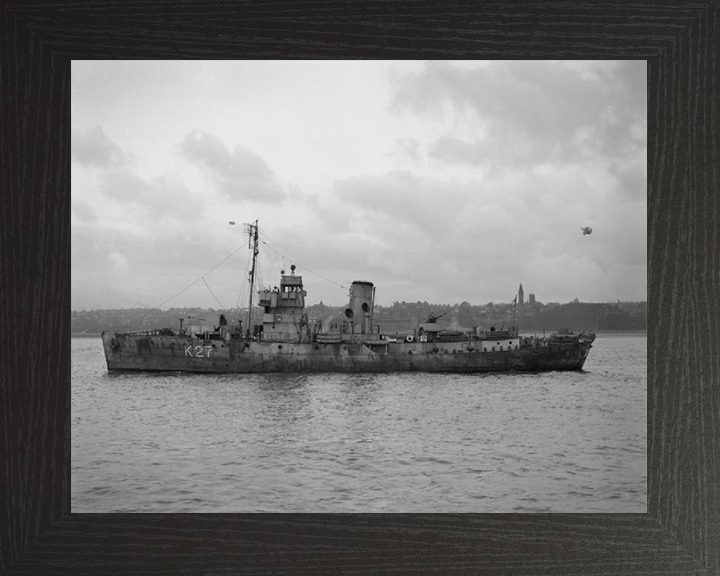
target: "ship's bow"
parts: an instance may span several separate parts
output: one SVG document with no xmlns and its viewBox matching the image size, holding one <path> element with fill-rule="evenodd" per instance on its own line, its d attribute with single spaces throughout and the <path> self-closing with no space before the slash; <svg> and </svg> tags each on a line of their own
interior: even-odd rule
<svg viewBox="0 0 720 576">
<path fill-rule="evenodd" d="M 120 348 L 118 339 L 116 334 L 103 331 L 101 337 L 104 352 L 108 370 L 116 370 L 121 369 L 120 361 L 119 348 Z"/>
</svg>

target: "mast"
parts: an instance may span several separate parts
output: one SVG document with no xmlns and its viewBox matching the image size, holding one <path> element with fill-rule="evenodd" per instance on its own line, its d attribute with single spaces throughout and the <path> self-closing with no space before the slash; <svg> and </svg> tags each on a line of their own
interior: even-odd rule
<svg viewBox="0 0 720 576">
<path fill-rule="evenodd" d="M 246 228 L 249 238 L 249 248 L 253 250 L 252 263 L 251 271 L 249 275 L 250 287 L 247 328 L 246 334 L 248 339 L 250 338 L 252 307 L 255 274 L 256 268 L 256 261 L 259 250 L 258 227 L 258 219 L 252 224 L 246 224 Z"/>
</svg>

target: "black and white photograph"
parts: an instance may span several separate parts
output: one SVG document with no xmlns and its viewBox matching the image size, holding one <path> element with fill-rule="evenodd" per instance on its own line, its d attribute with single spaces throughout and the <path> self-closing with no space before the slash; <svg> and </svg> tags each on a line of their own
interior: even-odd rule
<svg viewBox="0 0 720 576">
<path fill-rule="evenodd" d="M 647 513 L 647 302 L 648 298 L 647 63 L 643 60 L 444 60 L 272 61 L 73 60 L 71 68 L 71 512 L 75 513 Z"/>
</svg>

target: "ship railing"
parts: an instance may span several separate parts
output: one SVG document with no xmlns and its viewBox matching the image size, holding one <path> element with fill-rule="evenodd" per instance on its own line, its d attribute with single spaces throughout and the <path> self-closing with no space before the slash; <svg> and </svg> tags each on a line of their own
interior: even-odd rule
<svg viewBox="0 0 720 576">
<path fill-rule="evenodd" d="M 153 336 L 172 335 L 176 335 L 176 331 L 170 328 L 164 328 L 160 329 L 157 329 L 141 331 L 127 332 L 123 333 L 126 335 L 133 336 Z"/>
<path fill-rule="evenodd" d="M 342 342 L 342 335 L 339 333 L 318 333 L 313 336 L 316 343 L 338 343 Z"/>
</svg>

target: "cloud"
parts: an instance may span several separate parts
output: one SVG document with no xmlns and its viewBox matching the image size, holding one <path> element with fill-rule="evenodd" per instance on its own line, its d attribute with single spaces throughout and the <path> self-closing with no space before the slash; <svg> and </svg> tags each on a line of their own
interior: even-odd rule
<svg viewBox="0 0 720 576">
<path fill-rule="evenodd" d="M 490 162 L 495 166 L 511 166 L 516 169 L 549 162 L 576 162 L 620 159 L 644 146 L 646 126 L 646 67 L 644 62 L 622 62 L 611 68 L 599 67 L 596 74 L 586 74 L 564 62 L 514 61 L 473 68 L 462 67 L 445 62 L 431 62 L 418 72 L 409 73 L 398 80 L 391 107 L 396 113 L 408 112 L 431 119 L 444 119 L 447 123 L 447 134 L 437 139 L 430 151 L 431 156 L 446 163 L 475 165 Z"/>
<path fill-rule="evenodd" d="M 101 127 L 97 125 L 89 130 L 72 129 L 71 134 L 71 146 L 72 158 L 80 164 L 87 167 L 102 168 L 116 168 L 125 165 L 130 161 L 118 145 L 107 137 Z"/>
<path fill-rule="evenodd" d="M 414 138 L 396 138 L 395 141 L 400 154 L 408 157 L 414 160 L 419 159 L 419 142 Z"/>
<path fill-rule="evenodd" d="M 381 175 L 363 175 L 333 182 L 334 195 L 349 206 L 344 213 L 350 217 L 359 209 L 391 217 L 394 221 L 401 220 L 425 232 L 432 233 L 440 223 L 448 222 L 462 209 L 473 190 L 463 183 L 453 180 L 443 180 L 419 176 L 407 171 L 394 171 Z"/>
<path fill-rule="evenodd" d="M 80 199 L 73 199 L 71 203 L 71 213 L 84 222 L 89 223 L 95 222 L 97 219 L 97 214 L 90 204 L 84 200 Z"/>
<path fill-rule="evenodd" d="M 229 198 L 237 201 L 250 200 L 265 202 L 278 202 L 284 199 L 285 194 L 281 183 L 262 157 L 248 149 L 238 145 L 231 153 L 220 139 L 209 133 L 197 130 L 186 135 L 179 147 L 180 153 L 187 159 L 206 168 L 219 190 Z"/>
<path fill-rule="evenodd" d="M 77 181 L 88 175 L 98 183 L 93 189 L 101 192 L 104 197 L 114 200 L 121 205 L 134 207 L 136 216 L 143 215 L 155 220 L 167 217 L 188 217 L 197 216 L 202 209 L 202 199 L 193 193 L 179 174 L 164 174 L 148 177 L 143 176 L 138 172 L 136 164 L 130 161 L 131 156 L 123 151 L 121 147 L 109 138 L 99 125 L 87 130 L 73 130 L 72 150 L 73 156 L 82 167 L 91 170 L 83 174 L 77 171 L 73 178 Z M 73 214 L 82 221 L 88 223 L 96 221 L 98 216 L 92 204 L 85 199 L 74 196 L 72 206 Z M 95 200 L 103 201 L 95 196 Z"/>
<path fill-rule="evenodd" d="M 220 269 L 208 276 L 207 271 L 231 252 L 237 240 L 227 229 L 226 214 L 217 207 L 228 202 L 218 202 L 219 192 L 204 189 L 199 193 L 191 175 L 183 169 L 152 175 L 141 174 L 135 164 L 127 161 L 128 155 L 98 127 L 85 133 L 79 132 L 82 151 L 92 142 L 98 143 L 106 153 L 92 156 L 75 170 L 73 176 L 72 228 L 73 264 L 73 306 L 81 306 L 80 302 L 98 302 L 106 294 L 106 305 L 128 306 L 141 301 L 153 305 L 204 274 L 224 303 L 235 304 L 238 272 L 227 274 Z M 181 297 L 211 305 L 217 304 L 213 298 L 209 301 L 206 283 L 198 283 Z M 261 161 L 242 165 L 246 173 L 269 181 L 267 167 Z M 210 147 L 206 161 L 210 162 L 213 155 Z M 229 286 L 232 293 L 223 292 L 222 286 Z M 232 157 L 237 166 L 239 154 Z"/>
<path fill-rule="evenodd" d="M 101 182 L 101 189 L 106 196 L 115 200 L 120 203 L 134 206 L 144 214 L 154 219 L 160 219 L 164 217 L 196 217 L 201 214 L 203 207 L 203 199 L 192 193 L 183 180 L 177 177 L 166 175 L 145 178 L 130 170 L 119 170 L 103 174 Z"/>
<path fill-rule="evenodd" d="M 482 140 L 468 141 L 452 136 L 444 136 L 439 138 L 432 143 L 429 150 L 429 156 L 442 161 L 448 164 L 480 165 L 487 161 L 492 160 L 496 155 L 496 148 L 489 140 Z"/>
<path fill-rule="evenodd" d="M 399 171 L 344 179 L 334 182 L 334 215 L 345 224 L 345 231 L 337 233 L 329 250 L 345 250 L 357 269 L 367 271 L 368 279 L 383 278 L 382 295 L 391 289 L 408 300 L 466 301 L 481 302 L 497 298 L 497 294 L 516 288 L 516 282 L 527 282 L 543 290 L 545 299 L 550 293 L 568 299 L 576 297 L 568 289 L 588 295 L 609 287 L 612 276 L 634 270 L 646 261 L 646 199 L 622 194 L 604 167 L 589 167 L 587 171 L 551 164 L 489 178 L 483 174 L 467 179 L 440 179 Z M 635 274 L 611 285 L 624 288 L 613 293 L 633 293 L 633 282 L 646 277 Z M 596 233 L 584 239 L 579 227 L 592 224 Z"/>
<path fill-rule="evenodd" d="M 142 303 L 149 306 L 156 306 L 186 288 L 187 290 L 166 305 L 191 304 L 213 306 L 217 304 L 204 282 L 198 280 L 203 276 L 218 298 L 227 306 L 236 304 L 238 287 L 245 278 L 239 266 L 246 253 L 242 251 L 215 270 L 209 271 L 232 253 L 233 244 L 220 242 L 212 232 L 202 227 L 189 227 L 174 231 L 166 226 L 138 229 L 114 228 L 111 222 L 104 226 L 77 224 L 72 229 L 72 251 L 73 277 L 72 298 L 74 307 L 86 307 L 95 305 L 82 302 L 103 302 L 100 307 L 127 307 Z"/>
<path fill-rule="evenodd" d="M 271 238 L 260 248 L 264 280 L 276 285 L 279 270 L 295 263 L 307 282 L 309 302 L 344 303 L 348 290 L 313 276 L 308 268 L 341 285 L 357 279 L 375 282 L 379 305 L 397 300 L 443 302 L 510 301 L 519 283 L 543 301 L 631 299 L 646 294 L 647 97 L 644 62 L 577 62 L 412 62 L 380 67 L 364 78 L 326 73 L 322 82 L 293 65 L 293 83 L 277 82 L 281 70 L 258 65 L 264 80 L 226 103 L 219 92 L 208 107 L 201 96 L 182 89 L 173 104 L 185 114 L 168 114 L 167 99 L 135 91 L 108 107 L 106 85 L 129 86 L 123 82 L 84 83 L 94 95 L 92 107 L 75 106 L 74 120 L 94 129 L 73 132 L 73 302 L 83 295 L 110 302 L 157 304 L 194 281 L 238 247 L 238 257 L 205 278 L 224 304 L 235 304 L 237 288 L 248 284 L 240 265 L 250 260 L 241 226 L 228 226 L 226 221 L 258 221 Z M 202 281 L 172 302 L 216 305 Z M 242 77 L 247 86 L 251 77 L 205 64 L 220 83 Z M 135 79 L 131 66 L 120 78 L 144 87 L 154 66 L 144 67 Z M 197 73 L 178 66 L 172 85 L 190 87 Z M 593 226 L 594 234 L 583 238 L 580 226 Z M 167 77 L 155 88 L 167 92 Z M 236 112 L 218 114 L 228 105 Z"/>
<path fill-rule="evenodd" d="M 647 169 L 646 162 L 637 162 L 624 167 L 618 163 L 614 163 L 609 167 L 608 171 L 616 180 L 619 189 L 623 195 L 635 199 L 640 199 L 647 198 Z"/>
<path fill-rule="evenodd" d="M 346 230 L 334 238 L 333 249 L 344 249 L 353 258 L 355 266 L 365 274 L 383 281 L 383 294 L 400 293 L 407 301 L 433 299 L 437 301 L 464 300 L 472 298 L 467 291 L 480 284 L 479 277 L 484 272 L 474 264 L 481 261 L 485 269 L 504 270 L 496 280 L 503 283 L 518 276 L 516 270 L 529 256 L 527 233 L 517 229 L 516 221 L 532 212 L 524 203 L 487 189 L 478 181 L 443 180 L 397 171 L 378 176 L 362 176 L 335 182 L 334 197 L 345 207 L 337 210 L 346 224 Z"/>
</svg>

